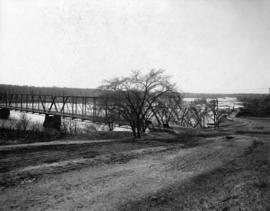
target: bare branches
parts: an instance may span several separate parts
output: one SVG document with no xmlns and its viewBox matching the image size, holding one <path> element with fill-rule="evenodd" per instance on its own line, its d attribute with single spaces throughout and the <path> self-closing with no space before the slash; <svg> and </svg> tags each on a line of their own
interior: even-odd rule
<svg viewBox="0 0 270 211">
<path fill-rule="evenodd" d="M 164 70 L 158 70 L 152 69 L 147 74 L 143 74 L 139 71 L 132 71 L 129 77 L 115 78 L 114 79 L 105 81 L 103 85 L 99 88 L 108 91 L 107 98 L 111 105 L 114 105 L 114 109 L 118 111 L 123 119 L 129 123 L 136 137 L 140 137 L 141 133 L 144 129 L 144 123 L 151 115 L 152 117 L 151 111 L 153 108 L 153 104 L 160 98 L 165 95 L 169 93 L 176 93 L 176 85 L 170 82 L 170 77 L 165 75 L 164 74 Z"/>
</svg>

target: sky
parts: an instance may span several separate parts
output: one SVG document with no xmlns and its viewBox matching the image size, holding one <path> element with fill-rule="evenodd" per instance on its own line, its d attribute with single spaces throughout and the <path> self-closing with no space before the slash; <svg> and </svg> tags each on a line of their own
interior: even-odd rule
<svg viewBox="0 0 270 211">
<path fill-rule="evenodd" d="M 230 93 L 268 93 L 270 86 L 270 0 L 265 0 L 0 0 L 0 84 L 94 88 L 100 85 L 103 80 L 119 76 L 126 76 L 133 70 L 140 70 L 146 72 L 151 69 L 164 69 L 167 75 L 171 75 L 173 81 L 177 83 L 179 89 L 185 92 Z"/>
</svg>

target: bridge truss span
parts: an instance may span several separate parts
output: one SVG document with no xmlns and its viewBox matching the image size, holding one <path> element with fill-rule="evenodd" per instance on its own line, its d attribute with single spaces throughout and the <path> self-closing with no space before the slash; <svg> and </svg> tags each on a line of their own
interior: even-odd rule
<svg viewBox="0 0 270 211">
<path fill-rule="evenodd" d="M 53 115 L 59 115 L 63 117 L 69 117 L 73 119 L 77 119 L 88 120 L 95 122 L 102 122 L 106 123 L 108 120 L 108 111 L 106 107 L 103 102 L 104 99 L 100 97 L 71 96 L 57 96 L 49 95 L 27 94 L 12 94 L 0 93 L 0 108 L 6 108 L 12 110 L 42 114 Z"/>
</svg>

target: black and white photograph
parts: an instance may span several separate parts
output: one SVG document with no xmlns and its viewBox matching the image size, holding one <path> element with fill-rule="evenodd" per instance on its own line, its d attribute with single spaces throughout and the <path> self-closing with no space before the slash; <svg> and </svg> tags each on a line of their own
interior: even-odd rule
<svg viewBox="0 0 270 211">
<path fill-rule="evenodd" d="M 44 211 L 48 210 L 75 211 L 265 211 L 270 211 L 270 0 L 0 0 L 0 211 Z"/>
</svg>

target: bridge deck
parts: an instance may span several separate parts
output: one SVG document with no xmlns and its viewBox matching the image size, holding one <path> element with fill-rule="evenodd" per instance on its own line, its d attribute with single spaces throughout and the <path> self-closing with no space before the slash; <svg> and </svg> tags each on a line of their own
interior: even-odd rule
<svg viewBox="0 0 270 211">
<path fill-rule="evenodd" d="M 22 94 L 12 94 L 0 93 L 0 108 L 7 108 L 11 110 L 15 110 L 25 112 L 52 115 L 59 115 L 63 117 L 68 117 L 74 119 L 88 120 L 94 122 L 102 122 L 107 123 L 112 121 L 109 117 L 109 112 L 106 105 L 104 105 L 103 98 L 97 97 L 71 96 L 56 96 L 44 95 Z M 121 121 L 120 117 L 116 120 L 114 119 L 113 121 L 119 123 L 125 121 Z"/>
</svg>

